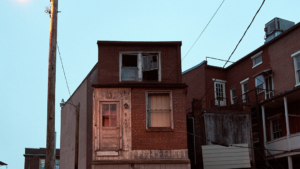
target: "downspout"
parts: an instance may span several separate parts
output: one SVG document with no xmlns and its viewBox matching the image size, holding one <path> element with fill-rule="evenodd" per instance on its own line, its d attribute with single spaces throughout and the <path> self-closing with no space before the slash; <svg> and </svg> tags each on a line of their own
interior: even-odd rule
<svg viewBox="0 0 300 169">
<path fill-rule="evenodd" d="M 187 118 L 192 119 L 193 123 L 193 134 L 194 148 L 194 162 L 196 166 L 196 150 L 195 137 L 195 128 L 194 121 L 194 117 L 190 117 L 190 116 Z"/>
</svg>

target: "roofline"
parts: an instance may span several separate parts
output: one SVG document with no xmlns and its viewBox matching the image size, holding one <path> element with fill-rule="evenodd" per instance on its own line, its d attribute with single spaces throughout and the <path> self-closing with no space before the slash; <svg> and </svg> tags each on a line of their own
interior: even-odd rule
<svg viewBox="0 0 300 169">
<path fill-rule="evenodd" d="M 182 72 L 182 74 L 184 74 L 199 67 L 203 64 L 207 62 L 205 60 L 200 63 Z"/>
<path fill-rule="evenodd" d="M 232 64 L 225 68 L 226 69 L 228 69 L 232 67 L 243 60 L 254 55 L 255 54 L 259 52 L 265 48 L 267 46 L 272 45 L 270 44 L 274 43 L 282 38 L 296 29 L 300 27 L 300 22 L 298 23 L 282 33 L 266 43 L 256 49 L 245 56 L 241 58 Z"/>
<path fill-rule="evenodd" d="M 97 41 L 97 44 L 100 45 L 149 45 L 147 46 L 152 45 L 177 45 L 181 46 L 182 45 L 182 41 Z"/>
<path fill-rule="evenodd" d="M 97 68 L 98 64 L 98 61 L 91 70 L 86 76 L 83 80 L 78 86 L 72 94 L 65 103 L 67 103 L 72 97 L 83 83 L 89 76 L 91 74 L 92 74 L 93 71 Z"/>
<path fill-rule="evenodd" d="M 300 22 L 298 23 L 282 33 L 268 42 L 259 47 L 245 56 L 241 58 L 232 64 L 225 68 L 224 69 L 226 70 L 230 68 L 239 63 L 245 59 L 254 55 L 262 50 L 267 46 L 272 45 L 270 44 L 274 43 L 282 38 L 296 29 L 300 27 Z M 184 74 L 202 65 L 204 61 L 201 62 L 201 63 L 191 68 L 186 70 L 187 71 L 182 72 L 182 74 Z M 221 67 L 209 65 L 206 66 L 218 68 L 223 68 Z"/>
</svg>

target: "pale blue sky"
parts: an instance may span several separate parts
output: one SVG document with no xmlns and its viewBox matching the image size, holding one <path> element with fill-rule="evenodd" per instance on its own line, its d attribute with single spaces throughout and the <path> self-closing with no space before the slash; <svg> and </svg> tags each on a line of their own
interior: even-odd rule
<svg viewBox="0 0 300 169">
<path fill-rule="evenodd" d="M 123 1 L 119 0 L 69 1 L 59 0 L 59 11 L 63 11 L 58 15 L 58 42 L 71 92 L 75 90 L 97 61 L 97 40 L 144 41 L 182 41 L 182 57 L 185 55 L 222 1 L 223 0 L 190 0 L 186 1 L 180 0 L 131 0 Z M 0 160 L 9 164 L 7 168 L 24 168 L 24 148 L 37 148 L 46 146 L 47 83 L 49 35 L 50 18 L 48 14 L 44 13 L 45 7 L 49 5 L 49 0 L 0 0 L 0 89 L 0 139 Z M 207 56 L 225 59 L 229 56 L 261 4 L 263 0 L 226 0 L 208 27 L 182 64 L 183 71 L 201 62 Z M 274 17 L 278 17 L 299 23 L 300 9 L 300 0 L 272 0 L 265 3 L 253 24 L 230 61 L 235 61 L 249 53 L 264 43 L 264 25 Z M 56 102 L 56 117 L 57 145 L 59 149 L 60 121 L 60 110 L 59 103 L 63 97 L 66 101 L 69 97 L 63 74 L 59 57 L 57 57 Z M 209 60 L 208 64 L 222 66 L 223 62 L 217 62 Z"/>
</svg>

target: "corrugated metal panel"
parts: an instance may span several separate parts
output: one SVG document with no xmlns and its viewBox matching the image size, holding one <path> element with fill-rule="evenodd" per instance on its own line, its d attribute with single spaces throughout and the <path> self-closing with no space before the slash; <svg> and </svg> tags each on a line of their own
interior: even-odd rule
<svg viewBox="0 0 300 169">
<path fill-rule="evenodd" d="M 234 147 L 230 146 L 230 147 L 221 146 L 217 145 L 203 145 L 202 147 L 203 161 L 204 165 L 204 169 L 217 169 L 238 168 L 251 168 L 250 162 L 250 158 L 248 148 Z M 233 144 L 237 146 L 248 147 L 247 143 L 243 144 Z"/>
</svg>

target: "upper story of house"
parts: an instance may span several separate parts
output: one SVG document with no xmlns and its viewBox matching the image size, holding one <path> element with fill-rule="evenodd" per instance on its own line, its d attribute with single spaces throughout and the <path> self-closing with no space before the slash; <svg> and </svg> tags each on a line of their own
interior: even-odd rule
<svg viewBox="0 0 300 169">
<path fill-rule="evenodd" d="M 189 86 L 188 91 L 188 103 L 193 97 L 202 98 L 205 102 L 203 107 L 210 107 L 213 105 L 227 105 L 239 102 L 254 102 L 257 94 L 258 100 L 259 101 L 267 99 L 288 90 L 292 89 L 300 84 L 299 78 L 300 74 L 300 23 L 295 25 L 275 36 L 271 39 L 267 37 L 265 44 L 224 69 L 214 66 L 208 65 L 206 60 L 199 64 L 184 72 L 183 73 L 183 82 Z M 268 28 L 264 30 L 268 32 Z"/>
<path fill-rule="evenodd" d="M 158 83 L 165 83 L 172 84 L 181 83 L 181 52 L 180 50 L 181 46 L 181 42 L 177 41 L 171 42 L 137 42 L 103 41 L 98 41 L 98 84 L 114 84 L 137 83 L 141 84 Z"/>
</svg>

